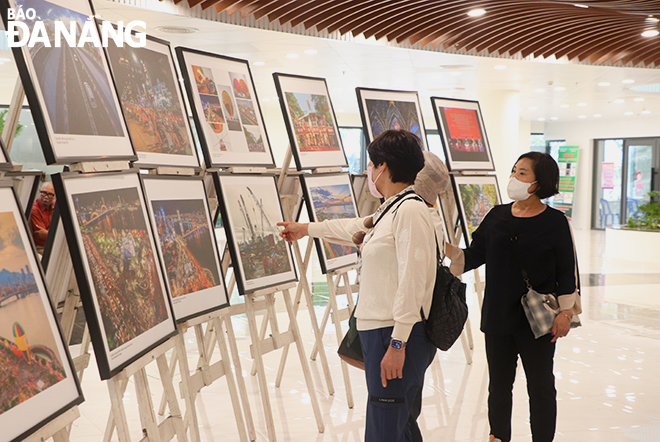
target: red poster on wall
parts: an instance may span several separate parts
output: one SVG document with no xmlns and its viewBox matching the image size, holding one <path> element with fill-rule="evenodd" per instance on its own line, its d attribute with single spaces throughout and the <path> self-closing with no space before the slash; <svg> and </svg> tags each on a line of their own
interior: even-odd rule
<svg viewBox="0 0 660 442">
<path fill-rule="evenodd" d="M 448 138 L 459 140 L 471 140 L 484 142 L 483 140 L 476 110 L 445 107 L 444 111 L 450 136 Z"/>
</svg>

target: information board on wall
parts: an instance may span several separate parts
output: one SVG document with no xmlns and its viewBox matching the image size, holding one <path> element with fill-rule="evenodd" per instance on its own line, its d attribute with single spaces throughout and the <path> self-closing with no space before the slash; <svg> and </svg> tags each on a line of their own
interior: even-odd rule
<svg viewBox="0 0 660 442">
<path fill-rule="evenodd" d="M 578 159 L 579 147 L 575 146 L 561 146 L 558 150 L 558 163 L 560 175 L 559 180 L 559 192 L 554 198 L 553 207 L 563 212 L 569 220 L 572 218 L 572 211 L 574 199 L 576 175 L 578 163 Z"/>
</svg>

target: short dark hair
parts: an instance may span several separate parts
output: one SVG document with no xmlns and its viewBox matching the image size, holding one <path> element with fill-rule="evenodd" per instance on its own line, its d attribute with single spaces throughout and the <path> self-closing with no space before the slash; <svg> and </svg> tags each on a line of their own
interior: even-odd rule
<svg viewBox="0 0 660 442">
<path fill-rule="evenodd" d="M 549 154 L 539 152 L 531 151 L 520 156 L 516 163 L 522 159 L 526 158 L 531 160 L 533 164 L 533 170 L 537 183 L 537 189 L 535 193 L 540 199 L 546 199 L 559 193 L 558 187 L 559 183 L 559 169 L 557 163 Z"/>
<path fill-rule="evenodd" d="M 371 142 L 367 148 L 371 160 L 376 167 L 386 162 L 391 174 L 391 181 L 413 184 L 419 171 L 424 167 L 424 158 L 421 146 L 421 142 L 419 138 L 411 132 L 400 130 L 389 130 L 384 132 Z"/>
</svg>

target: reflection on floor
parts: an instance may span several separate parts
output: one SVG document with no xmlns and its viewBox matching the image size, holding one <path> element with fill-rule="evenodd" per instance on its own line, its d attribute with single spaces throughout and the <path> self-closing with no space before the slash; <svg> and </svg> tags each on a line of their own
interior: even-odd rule
<svg viewBox="0 0 660 442">
<path fill-rule="evenodd" d="M 660 441 L 660 383 L 657 375 L 660 364 L 660 284 L 658 265 L 605 258 L 604 233 L 577 231 L 576 237 L 583 284 L 583 327 L 575 330 L 559 343 L 555 360 L 559 409 L 557 441 L 586 442 Z M 265 357 L 278 441 L 362 441 L 366 392 L 363 372 L 349 367 L 355 400 L 355 408 L 348 410 L 333 330 L 329 327 L 324 338 L 336 391 L 334 396 L 328 396 L 319 362 L 310 363 L 326 426 L 325 434 L 318 434 L 296 352 L 291 351 L 281 388 L 274 387 L 280 352 L 271 353 Z M 478 331 L 479 311 L 474 294 L 471 301 L 471 318 L 474 337 L 474 364 L 467 366 L 459 343 L 447 353 L 440 352 L 427 374 L 420 425 L 426 441 L 482 442 L 487 440 L 488 429 L 486 403 L 488 382 L 482 334 Z M 239 441 L 225 380 L 221 379 L 203 390 L 197 405 L 202 441 Z M 84 374 L 83 385 L 86 401 L 81 407 L 82 417 L 74 423 L 71 435 L 74 442 L 101 441 L 110 406 L 107 388 L 100 379 L 93 363 Z M 237 317 L 235 321 L 242 366 L 257 430 L 257 440 L 266 441 L 267 436 L 256 378 L 250 376 L 249 342 L 245 320 Z M 513 441 L 530 441 L 527 397 L 523 373 L 520 369 L 514 391 Z M 125 400 L 134 441 L 140 439 L 140 427 L 132 384 L 127 391 Z M 308 355 L 312 348 L 313 338 L 307 313 L 301 311 L 298 316 Z M 159 404 L 160 396 L 155 367 L 150 367 L 154 404 Z M 186 337 L 192 367 L 196 364 L 195 338 L 191 335 Z M 281 328 L 287 323 L 282 315 Z M 604 275 L 592 278 L 589 274 Z"/>
</svg>

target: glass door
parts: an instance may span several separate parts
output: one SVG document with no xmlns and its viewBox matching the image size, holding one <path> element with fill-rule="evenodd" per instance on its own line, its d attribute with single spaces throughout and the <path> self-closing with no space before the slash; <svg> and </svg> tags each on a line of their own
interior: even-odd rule
<svg viewBox="0 0 660 442">
<path fill-rule="evenodd" d="M 650 200 L 648 193 L 653 190 L 659 190 L 658 172 L 660 168 L 660 140 L 653 139 L 633 139 L 625 140 L 624 147 L 624 162 L 625 178 L 623 182 L 624 189 L 621 201 L 621 224 L 625 224 L 629 218 L 640 215 L 639 206 Z"/>
</svg>

